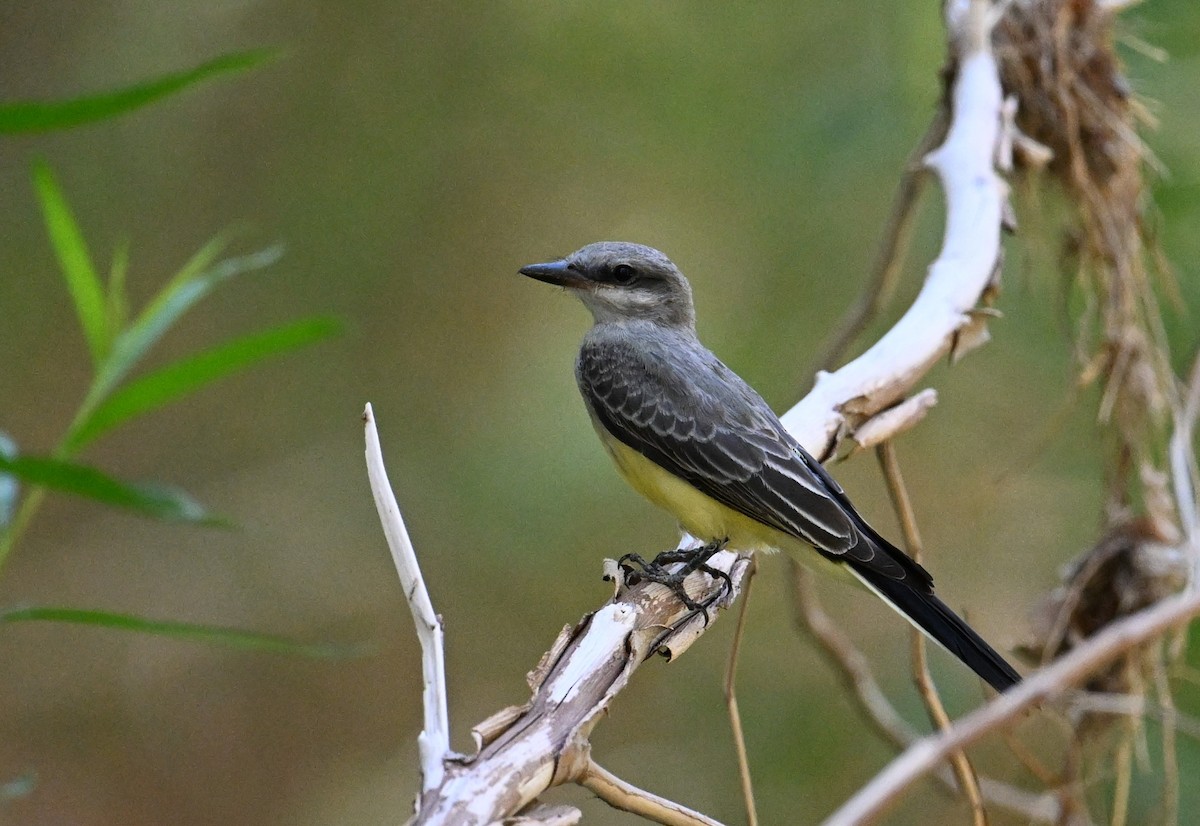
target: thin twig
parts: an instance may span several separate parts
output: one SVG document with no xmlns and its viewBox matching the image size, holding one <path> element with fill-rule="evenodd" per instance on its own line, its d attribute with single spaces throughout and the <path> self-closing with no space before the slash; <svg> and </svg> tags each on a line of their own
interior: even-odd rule
<svg viewBox="0 0 1200 826">
<path fill-rule="evenodd" d="M 1176 409 L 1174 417 L 1174 430 L 1170 438 L 1169 449 L 1172 480 L 1181 527 L 1184 534 L 1185 546 L 1191 561 L 1189 585 L 1193 589 L 1200 588 L 1200 517 L 1197 506 L 1196 486 L 1197 482 L 1196 457 L 1193 449 L 1195 428 L 1200 412 L 1200 355 L 1198 355 L 1191 368 L 1182 404 Z"/>
<path fill-rule="evenodd" d="M 794 620 L 797 627 L 812 637 L 826 660 L 850 689 L 863 718 L 883 740 L 901 751 L 916 741 L 919 735 L 896 710 L 878 684 L 865 657 L 823 609 L 813 587 L 811 573 L 793 559 L 790 565 L 793 594 Z M 980 793 L 989 802 L 1020 815 L 1030 822 L 1059 823 L 1061 808 L 1051 793 L 1034 794 L 990 778 L 980 777 Z M 951 770 L 947 769 L 936 774 L 941 785 L 952 794 L 963 788 Z"/>
<path fill-rule="evenodd" d="M 1151 704 L 1144 695 L 1124 694 L 1115 695 L 1084 691 L 1073 697 L 1074 692 L 1068 694 L 1072 707 L 1095 713 L 1114 715 L 1139 716 L 1154 720 L 1165 726 L 1170 726 L 1174 732 L 1184 735 L 1200 742 L 1200 719 L 1183 714 L 1172 702 L 1170 712 L 1161 704 Z"/>
<path fill-rule="evenodd" d="M 1154 663 L 1155 692 L 1158 696 L 1161 718 L 1163 765 L 1163 823 L 1167 826 L 1176 826 L 1179 818 L 1179 776 L 1176 734 L 1179 722 L 1165 662 L 1161 656 L 1156 656 Z"/>
<path fill-rule="evenodd" d="M 724 682 L 724 694 L 731 726 L 739 773 L 740 784 L 747 817 L 748 826 L 757 826 L 758 820 L 748 756 L 736 692 L 736 674 L 741 641 L 742 641 L 751 597 L 751 588 L 757 569 L 757 559 L 752 557 L 743 581 L 741 602 L 733 639 L 730 649 Z"/>
<path fill-rule="evenodd" d="M 1060 776 L 1045 766 L 1029 748 L 1017 738 L 1014 733 L 1006 729 L 1001 731 L 1001 735 L 1012 753 L 1031 775 L 1039 781 L 1045 788 L 1053 788 L 1061 782 Z"/>
<path fill-rule="evenodd" d="M 896 711 L 876 681 L 866 659 L 840 627 L 825 613 L 816 596 L 811 573 L 800 564 L 789 558 L 793 591 L 793 602 L 797 627 L 811 635 L 828 661 L 834 666 L 845 682 L 853 691 L 866 720 L 883 739 L 899 749 L 903 749 L 917 738 L 917 733 Z"/>
<path fill-rule="evenodd" d="M 964 748 L 1018 719 L 1030 708 L 1061 693 L 1066 687 L 1078 684 L 1107 664 L 1132 649 L 1162 635 L 1200 615 L 1200 592 L 1190 592 L 1164 600 L 1151 607 L 1112 624 L 1054 663 L 1033 674 L 980 709 L 959 720 L 950 730 L 917 741 L 865 786 L 826 821 L 826 826 L 848 826 L 873 822 L 895 803 L 908 787 L 926 774 L 955 750 Z"/>
<path fill-rule="evenodd" d="M 1126 721 L 1114 757 L 1115 775 L 1113 785 L 1112 813 L 1110 820 L 1111 826 L 1125 826 L 1128 816 L 1132 777 L 1133 729 L 1130 721 Z"/>
<path fill-rule="evenodd" d="M 590 759 L 578 782 L 612 807 L 638 815 L 665 826 L 723 826 L 720 822 L 685 808 L 674 802 L 645 791 L 622 780 Z"/>
<path fill-rule="evenodd" d="M 900 469 L 893 442 L 887 440 L 875 449 L 893 507 L 900 523 L 908 554 L 918 563 L 922 562 L 923 546 L 916 520 L 916 515 Z M 911 629 L 912 675 L 931 721 L 937 729 L 944 731 L 950 728 L 951 722 L 928 668 L 926 642 L 923 634 L 915 629 Z M 976 773 L 965 752 L 960 750 L 951 754 L 950 763 L 959 782 L 959 786 L 971 809 L 974 826 L 986 826 L 987 820 Z"/>
</svg>

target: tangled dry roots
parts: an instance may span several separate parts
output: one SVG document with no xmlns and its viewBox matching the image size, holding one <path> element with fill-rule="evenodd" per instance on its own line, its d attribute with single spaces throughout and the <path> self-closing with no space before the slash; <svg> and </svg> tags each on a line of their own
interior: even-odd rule
<svg viewBox="0 0 1200 826">
<path fill-rule="evenodd" d="M 1114 45 L 1116 13 L 1093 0 L 1014 0 L 996 31 L 996 51 L 1006 92 L 1018 99 L 1016 126 L 1022 133 L 1053 152 L 1045 167 L 1023 169 L 1030 175 L 1044 173 L 1059 186 L 1073 214 L 1065 245 L 1064 265 L 1082 305 L 1076 343 L 1083 385 L 1099 382 L 1102 391 L 1098 414 L 1107 449 L 1108 496 L 1103 537 L 1064 570 L 1062 584 L 1046 598 L 1035 619 L 1034 640 L 1027 650 L 1039 662 L 1058 656 L 1118 618 L 1158 601 L 1184 585 L 1182 569 L 1174 563 L 1179 532 L 1164 469 L 1168 416 L 1176 389 L 1147 260 L 1155 252 L 1144 219 L 1148 201 L 1144 173 L 1153 160 L 1135 130 L 1151 120 L 1132 92 Z M 1095 677 L 1089 688 L 1115 692 L 1137 690 L 1137 660 L 1130 659 Z"/>
<path fill-rule="evenodd" d="M 1084 383 L 1099 381 L 1104 391 L 1098 416 L 1111 434 L 1109 524 L 1128 522 L 1139 499 L 1143 510 L 1165 532 L 1174 520 L 1167 496 L 1162 495 L 1163 475 L 1157 472 L 1174 385 L 1159 320 L 1160 309 L 1151 284 L 1146 259 L 1153 250 L 1143 220 L 1147 202 L 1144 171 L 1152 158 L 1135 131 L 1149 117 L 1130 89 L 1114 46 L 1115 13 L 1092 0 L 1019 0 L 1011 5 L 995 35 L 1004 88 L 1018 99 L 1017 126 L 1024 133 L 1053 152 L 1045 171 L 1060 185 L 1077 216 L 1075 227 L 1068 233 L 1064 261 L 1083 298 L 1084 308 L 1079 324 L 1078 346 Z"/>
</svg>

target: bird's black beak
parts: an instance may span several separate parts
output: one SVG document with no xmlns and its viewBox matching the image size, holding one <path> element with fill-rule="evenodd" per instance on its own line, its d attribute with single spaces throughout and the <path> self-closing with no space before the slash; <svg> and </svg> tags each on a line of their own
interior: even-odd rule
<svg viewBox="0 0 1200 826">
<path fill-rule="evenodd" d="M 521 268 L 519 272 L 524 275 L 546 283 L 569 288 L 578 288 L 586 286 L 589 282 L 581 273 L 571 267 L 565 259 L 552 262 L 529 265 Z"/>
</svg>

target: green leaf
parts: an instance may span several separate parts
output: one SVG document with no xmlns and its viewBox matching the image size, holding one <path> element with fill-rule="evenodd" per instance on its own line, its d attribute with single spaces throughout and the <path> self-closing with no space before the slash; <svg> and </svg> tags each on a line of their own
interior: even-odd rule
<svg viewBox="0 0 1200 826">
<path fill-rule="evenodd" d="M 40 160 L 34 163 L 33 177 L 50 239 L 64 275 L 89 347 L 94 365 L 99 365 L 108 353 L 112 335 L 108 322 L 104 290 L 92 262 L 83 237 L 71 211 L 48 165 Z"/>
<path fill-rule="evenodd" d="M 242 72 L 275 58 L 278 53 L 272 49 L 227 54 L 191 69 L 111 92 L 64 101 L 44 102 L 20 102 L 0 106 L 0 134 L 36 132 L 67 128 L 116 116 L 148 104 L 201 82 L 225 74 Z"/>
<path fill-rule="evenodd" d="M 113 428 L 137 416 L 164 406 L 212 382 L 272 356 L 302 347 L 327 337 L 340 330 L 340 322 L 329 317 L 314 317 L 239 338 L 171 364 L 123 386 L 97 407 L 69 441 L 70 450 L 75 450 Z"/>
<path fill-rule="evenodd" d="M 160 636 L 181 640 L 214 644 L 239 649 L 326 659 L 360 656 L 365 652 L 365 646 L 335 643 L 306 643 L 278 636 L 263 634 L 229 627 L 147 619 L 136 615 L 92 610 L 48 606 L 21 608 L 0 612 L 0 624 L 19 622 L 42 621 L 79 624 Z"/>
<path fill-rule="evenodd" d="M 34 456 L 21 456 L 11 457 L 0 455 L 0 471 L 22 480 L 29 484 L 88 498 L 113 506 L 128 509 L 153 518 L 168 520 L 220 524 L 220 520 L 214 517 L 186 493 L 159 485 L 143 483 L 135 484 L 120 482 L 91 467 L 46 457 Z"/>
<path fill-rule="evenodd" d="M 224 236 L 218 236 L 199 250 L 145 308 L 134 323 L 117 337 L 109 356 L 101 366 L 83 407 L 84 418 L 79 419 L 67 441 L 73 444 L 76 431 L 86 426 L 88 413 L 103 400 L 181 315 L 223 281 L 242 273 L 267 267 L 279 260 L 284 249 L 279 244 L 248 255 L 227 259 L 208 269 L 227 242 Z"/>
</svg>

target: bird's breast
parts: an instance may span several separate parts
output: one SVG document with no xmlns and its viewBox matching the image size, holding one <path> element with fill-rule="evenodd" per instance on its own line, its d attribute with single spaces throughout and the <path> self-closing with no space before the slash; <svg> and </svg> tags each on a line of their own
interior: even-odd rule
<svg viewBox="0 0 1200 826">
<path fill-rule="evenodd" d="M 761 523 L 731 509 L 700 491 L 685 480 L 669 472 L 614 437 L 593 416 L 593 425 L 623 478 L 638 492 L 655 505 L 674 515 L 683 529 L 705 542 L 728 539 L 733 547 L 743 550 L 774 549 L 790 543 L 789 538 Z"/>
</svg>

